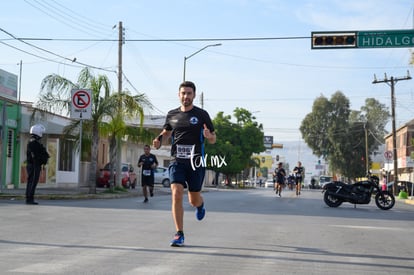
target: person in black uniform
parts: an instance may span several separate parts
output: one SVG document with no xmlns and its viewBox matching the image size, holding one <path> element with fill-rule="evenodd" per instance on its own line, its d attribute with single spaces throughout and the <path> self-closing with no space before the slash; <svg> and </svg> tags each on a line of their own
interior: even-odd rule
<svg viewBox="0 0 414 275">
<path fill-rule="evenodd" d="M 279 197 L 281 197 L 281 193 L 283 188 L 284 188 L 286 176 L 286 173 L 283 167 L 283 163 L 281 162 L 279 162 L 277 167 L 274 172 L 274 176 L 276 180 L 276 194 L 279 194 Z"/>
<path fill-rule="evenodd" d="M 172 138 L 171 154 L 172 160 L 169 167 L 172 195 L 172 213 L 176 231 L 174 238 L 170 243 L 171 246 L 184 246 L 184 241 L 183 220 L 184 214 L 183 201 L 184 189 L 188 187 L 188 198 L 191 205 L 196 208 L 196 218 L 201 221 L 204 217 L 206 212 L 201 194 L 202 185 L 205 173 L 205 168 L 201 165 L 195 165 L 195 163 L 200 163 L 200 158 L 204 158 L 204 144 L 205 138 L 211 144 L 216 143 L 216 137 L 210 115 L 204 110 L 192 104 L 196 94 L 196 88 L 194 82 L 186 81 L 180 84 L 178 95 L 180 100 L 181 106 L 168 112 L 163 130 L 157 138 L 153 140 L 153 146 L 158 149 L 164 139 Z"/>
<path fill-rule="evenodd" d="M 144 149 L 144 154 L 140 156 L 140 157 L 138 161 L 138 167 L 142 167 L 141 178 L 141 183 L 143 191 L 144 198 L 144 203 L 148 203 L 148 188 L 151 197 L 153 196 L 154 184 L 154 170 L 158 165 L 158 161 L 155 155 L 151 154 L 150 151 L 150 146 L 145 144 Z"/>
<path fill-rule="evenodd" d="M 302 166 L 301 162 L 299 161 L 293 171 L 295 176 L 296 190 L 296 194 L 297 196 L 301 194 L 301 190 L 303 179 L 304 172 L 304 168 Z"/>
<path fill-rule="evenodd" d="M 44 126 L 40 124 L 36 124 L 31 127 L 30 130 L 31 137 L 29 142 L 27 145 L 27 149 L 26 153 L 27 159 L 27 164 L 26 168 L 28 177 L 26 188 L 26 204 L 38 205 L 38 203 L 34 201 L 35 190 L 38 183 L 42 166 L 46 164 L 49 157 L 49 155 L 46 150 L 42 143 L 40 143 L 40 139 L 41 139 L 45 130 Z"/>
</svg>

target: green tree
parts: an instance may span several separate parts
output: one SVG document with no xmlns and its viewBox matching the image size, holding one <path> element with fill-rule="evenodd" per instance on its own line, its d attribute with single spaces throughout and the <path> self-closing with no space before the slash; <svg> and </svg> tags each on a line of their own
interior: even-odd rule
<svg viewBox="0 0 414 275">
<path fill-rule="evenodd" d="M 329 100 L 325 96 L 321 96 L 316 98 L 313 104 L 312 108 L 312 112 L 306 115 L 301 124 L 300 129 L 304 140 L 313 151 L 315 155 L 325 157 L 330 154 L 331 148 L 331 144 L 329 139 L 329 135 L 331 120 L 331 112 L 332 106 Z"/>
<path fill-rule="evenodd" d="M 82 124 L 83 135 L 82 140 L 90 140 L 89 144 L 91 145 L 90 154 L 85 154 L 90 157 L 91 166 L 89 172 L 89 193 L 96 193 L 96 184 L 97 162 L 98 147 L 100 139 L 100 131 L 103 127 L 111 119 L 104 120 L 108 118 L 113 118 L 114 110 L 120 106 L 117 97 L 122 98 L 122 101 L 134 101 L 143 105 L 148 103 L 143 96 L 129 98 L 128 94 L 123 94 L 116 96 L 111 95 L 111 85 L 109 79 L 104 75 L 94 76 L 88 68 L 83 68 L 79 74 L 77 82 L 75 83 L 59 75 L 55 74 L 48 75 L 42 80 L 39 98 L 36 103 L 36 107 L 42 110 L 46 110 L 50 112 L 65 115 L 69 115 L 71 104 L 71 89 L 90 89 L 92 106 L 91 120 L 85 120 Z M 66 130 L 67 133 L 73 133 L 73 130 L 79 129 L 79 121 L 74 121 Z M 86 147 L 82 146 L 82 149 Z"/>
<path fill-rule="evenodd" d="M 116 167 L 116 171 L 121 169 L 121 167 L 117 167 L 119 156 L 117 153 L 119 150 L 118 142 L 121 141 L 125 137 L 137 139 L 138 137 L 142 141 L 149 142 L 152 140 L 153 136 L 147 131 L 142 128 L 144 117 L 144 105 L 151 106 L 145 95 L 142 94 L 133 96 L 128 92 L 126 92 L 112 94 L 108 99 L 109 114 L 103 119 L 108 118 L 108 121 L 103 123 L 100 129 L 101 134 L 109 136 L 110 143 L 110 159 L 111 167 Z M 126 122 L 138 117 L 139 119 L 139 123 L 138 127 L 128 125 Z M 117 177 L 116 182 L 118 186 L 121 186 L 121 177 Z M 114 168 L 111 171 L 110 179 L 113 179 L 113 174 Z M 113 189 L 113 184 L 111 180 L 110 184 L 110 188 Z"/>
<path fill-rule="evenodd" d="M 350 101 L 344 96 L 342 92 L 338 91 L 332 95 L 330 102 L 329 122 L 328 137 L 330 146 L 329 155 L 327 155 L 328 162 L 335 171 L 347 172 L 350 170 L 343 171 L 351 156 L 348 154 L 343 154 L 346 152 L 352 151 L 352 149 L 349 138 L 350 136 L 349 127 Z"/>
<path fill-rule="evenodd" d="M 216 181 L 218 178 L 218 173 L 223 173 L 230 182 L 231 177 L 250 167 L 255 165 L 251 159 L 252 153 L 259 153 L 265 150 L 263 142 L 264 135 L 262 130 L 263 126 L 255 121 L 255 118 L 249 111 L 242 108 L 236 108 L 234 111 L 234 115 L 236 119 L 236 123 L 232 122 L 230 115 L 225 115 L 221 112 L 217 114 L 213 121 L 217 138 L 216 144 L 212 145 L 206 144 L 206 152 L 211 156 L 219 156 L 225 160 L 227 165 L 224 165 L 220 167 L 214 166 L 209 168 L 217 172 Z"/>
<path fill-rule="evenodd" d="M 391 116 L 388 109 L 385 104 L 380 103 L 379 101 L 374 98 L 367 98 L 365 101 L 365 105 L 361 107 L 360 111 L 352 111 L 350 117 L 350 123 L 359 122 L 364 122 L 370 135 L 369 140 L 369 144 L 371 149 L 373 150 L 377 149 L 379 145 L 383 144 L 385 141 L 384 137 L 388 133 L 385 128 Z"/>
<path fill-rule="evenodd" d="M 366 161 L 365 150 L 367 141 L 369 154 L 378 148 L 379 145 L 383 143 L 383 137 L 385 132 L 385 126 L 389 118 L 389 114 L 387 108 L 376 100 L 371 98 L 366 99 L 365 104 L 360 111 L 355 111 L 351 110 L 349 100 L 339 91 L 332 95 L 330 100 L 322 96 L 316 99 L 311 112 L 304 119 L 301 124 L 300 130 L 305 141 L 317 156 L 323 156 L 329 163 L 331 171 L 336 171 L 349 178 L 354 178 L 366 174 Z M 368 134 L 366 141 L 365 134 L 366 130 Z"/>
</svg>

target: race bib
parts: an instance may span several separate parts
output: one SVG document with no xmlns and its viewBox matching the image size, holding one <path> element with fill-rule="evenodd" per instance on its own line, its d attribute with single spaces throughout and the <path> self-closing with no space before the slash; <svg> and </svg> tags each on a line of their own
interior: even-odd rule
<svg viewBox="0 0 414 275">
<path fill-rule="evenodd" d="M 192 152 L 194 147 L 194 145 L 177 145 L 177 152 L 176 157 L 182 159 L 190 159 L 191 157 Z"/>
<path fill-rule="evenodd" d="M 151 170 L 143 170 L 143 175 L 146 176 L 151 176 Z"/>
</svg>

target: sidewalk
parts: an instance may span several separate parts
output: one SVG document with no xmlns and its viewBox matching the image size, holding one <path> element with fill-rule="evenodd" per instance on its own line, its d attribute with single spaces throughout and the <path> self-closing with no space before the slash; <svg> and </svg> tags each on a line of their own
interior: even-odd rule
<svg viewBox="0 0 414 275">
<path fill-rule="evenodd" d="M 399 201 L 403 201 L 407 204 L 409 204 L 414 205 L 414 197 L 410 196 L 408 196 L 408 198 L 406 193 L 405 196 L 402 196 L 399 194 L 395 196 L 396 200 Z"/>
<path fill-rule="evenodd" d="M 76 188 L 48 187 L 41 187 L 36 189 L 35 196 L 36 199 L 49 199 L 53 200 L 62 199 L 97 199 L 118 198 L 129 197 L 142 196 L 142 192 L 141 188 L 135 189 L 125 189 L 125 191 L 119 191 L 109 192 L 109 189 L 105 188 L 96 188 L 96 194 L 89 194 L 89 188 L 87 187 Z M 7 200 L 25 200 L 25 188 L 19 188 L 17 189 L 4 189 L 0 191 L 0 199 Z"/>
<path fill-rule="evenodd" d="M 414 198 L 413 197 L 409 197 L 409 198 L 404 200 L 406 204 L 414 205 Z"/>
</svg>

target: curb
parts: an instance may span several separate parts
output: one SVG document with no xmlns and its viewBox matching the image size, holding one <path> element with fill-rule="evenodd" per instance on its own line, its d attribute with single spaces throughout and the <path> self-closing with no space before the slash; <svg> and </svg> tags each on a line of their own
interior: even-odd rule
<svg viewBox="0 0 414 275">
<path fill-rule="evenodd" d="M 132 193 L 127 192 L 123 193 L 108 193 L 86 194 L 35 194 L 35 199 L 50 200 L 61 200 L 94 199 L 112 199 L 132 197 L 137 197 L 141 195 L 138 193 Z M 0 200 L 25 200 L 25 196 L 20 194 L 0 194 Z"/>
<path fill-rule="evenodd" d="M 36 190 L 35 199 L 50 200 L 76 200 L 99 199 L 114 199 L 134 197 L 138 197 L 143 196 L 141 189 L 135 189 L 123 191 L 114 191 L 113 193 L 105 192 L 108 189 L 101 190 L 97 190 L 97 193 L 91 194 L 86 191 L 82 190 L 78 190 L 57 188 L 46 188 L 44 189 L 40 188 Z M 0 200 L 25 200 L 25 189 L 11 189 L 4 192 L 0 192 Z M 155 192 L 162 194 L 166 194 L 169 192 L 167 190 L 159 189 L 157 188 Z"/>
<path fill-rule="evenodd" d="M 406 204 L 414 205 L 414 201 L 411 197 L 411 199 L 406 199 L 404 200 Z"/>
</svg>

